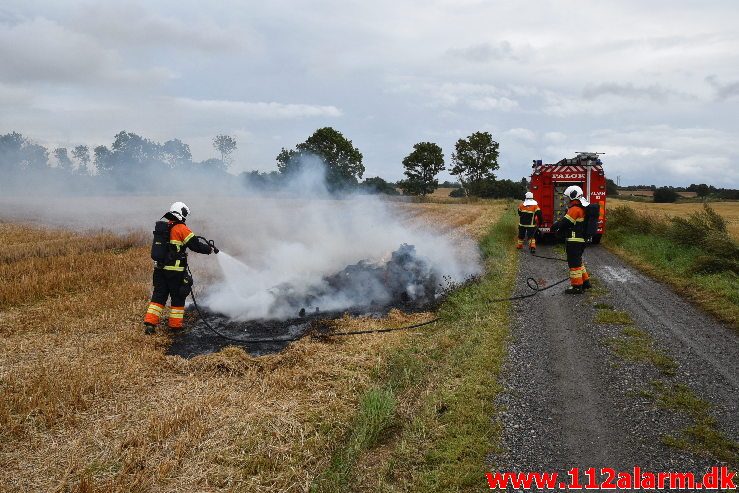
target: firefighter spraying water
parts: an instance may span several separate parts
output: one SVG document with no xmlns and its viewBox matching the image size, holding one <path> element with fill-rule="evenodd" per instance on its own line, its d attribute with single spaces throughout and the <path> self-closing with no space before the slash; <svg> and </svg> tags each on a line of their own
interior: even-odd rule
<svg viewBox="0 0 739 493">
<path fill-rule="evenodd" d="M 203 254 L 219 253 L 213 242 L 194 234 L 185 223 L 190 210 L 184 202 L 174 202 L 162 217 L 155 225 L 151 250 L 151 257 L 155 264 L 153 274 L 153 293 L 144 320 L 145 334 L 154 334 L 155 328 L 159 323 L 168 298 L 171 300 L 171 304 L 168 325 L 171 330 L 182 329 L 185 311 L 185 300 L 191 291 L 193 280 L 188 268 L 187 259 L 187 249 Z"/>
</svg>

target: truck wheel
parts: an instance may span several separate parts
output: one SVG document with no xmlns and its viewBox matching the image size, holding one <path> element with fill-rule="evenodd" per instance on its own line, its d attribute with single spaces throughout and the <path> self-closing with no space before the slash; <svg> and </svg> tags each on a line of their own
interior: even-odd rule
<svg viewBox="0 0 739 493">
<path fill-rule="evenodd" d="M 592 237 L 592 244 L 600 244 L 602 236 L 602 234 L 597 234 Z"/>
</svg>

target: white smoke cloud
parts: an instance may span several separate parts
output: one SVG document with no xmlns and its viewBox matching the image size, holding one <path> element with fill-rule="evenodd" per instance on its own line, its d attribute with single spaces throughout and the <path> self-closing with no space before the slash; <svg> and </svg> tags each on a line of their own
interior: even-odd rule
<svg viewBox="0 0 739 493">
<path fill-rule="evenodd" d="M 403 218 L 391 204 L 374 196 L 358 195 L 335 199 L 326 191 L 322 167 L 304 166 L 304 171 L 293 179 L 284 193 L 292 196 L 309 189 L 311 197 L 293 199 L 268 197 L 256 197 L 242 202 L 242 209 L 230 209 L 224 214 L 219 214 L 215 224 L 207 227 L 222 230 L 229 224 L 238 224 L 240 228 L 221 240 L 224 250 L 234 255 L 218 257 L 223 279 L 209 288 L 203 302 L 212 309 L 237 319 L 284 318 L 296 315 L 273 294 L 275 287 L 286 284 L 297 290 L 296 295 L 304 294 L 323 284 L 323 278 L 361 260 L 378 262 L 387 261 L 391 253 L 404 243 L 414 245 L 419 257 L 425 258 L 439 277 L 446 276 L 457 282 L 480 272 L 479 254 L 475 242 L 454 240 L 437 232 L 415 226 Z M 341 310 L 364 304 L 367 300 L 353 299 L 346 291 L 319 302 L 322 310 Z"/>
<path fill-rule="evenodd" d="M 324 279 L 359 261 L 384 262 L 403 243 L 415 246 L 418 257 L 423 258 L 440 279 L 445 276 L 458 283 L 481 270 L 478 247 L 471 239 L 453 238 L 412 221 L 390 202 L 370 195 L 332 196 L 326 189 L 323 166 L 308 163 L 280 192 L 267 194 L 251 189 L 228 190 L 225 194 L 220 181 L 198 180 L 198 194 L 186 193 L 176 196 L 141 196 L 113 195 L 108 197 L 5 195 L 0 198 L 0 220 L 25 220 L 77 230 L 92 230 L 103 228 L 119 232 L 131 230 L 151 231 L 154 224 L 175 200 L 185 201 L 192 210 L 188 223 L 195 233 L 214 240 L 223 253 L 206 257 L 191 252 L 190 262 L 196 275 L 196 291 L 201 293 L 200 303 L 235 319 L 284 318 L 295 316 L 295 311 L 288 304 L 281 304 L 274 294 L 278 286 L 289 285 L 297 297 L 321 287 Z M 342 310 L 367 303 L 367 299 L 355 299 L 367 289 L 348 289 L 320 299 L 317 303 L 321 310 Z M 174 187 L 179 190 L 188 190 L 188 186 Z"/>
</svg>

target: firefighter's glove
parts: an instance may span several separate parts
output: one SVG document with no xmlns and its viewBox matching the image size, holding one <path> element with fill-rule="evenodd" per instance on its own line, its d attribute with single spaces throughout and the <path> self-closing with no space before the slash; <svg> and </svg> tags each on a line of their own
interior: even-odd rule
<svg viewBox="0 0 739 493">
<path fill-rule="evenodd" d="M 211 252 L 209 253 L 213 253 L 218 254 L 219 252 L 219 250 L 215 245 L 213 240 L 209 240 L 209 242 L 208 243 L 211 248 Z"/>
</svg>

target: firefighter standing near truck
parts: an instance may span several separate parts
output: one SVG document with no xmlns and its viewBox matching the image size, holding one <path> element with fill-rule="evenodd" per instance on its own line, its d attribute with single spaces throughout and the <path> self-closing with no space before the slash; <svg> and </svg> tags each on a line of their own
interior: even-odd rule
<svg viewBox="0 0 739 493">
<path fill-rule="evenodd" d="M 543 216 L 536 200 L 534 200 L 532 192 L 526 192 L 525 199 L 518 207 L 519 223 L 518 228 L 517 249 L 522 249 L 524 245 L 524 241 L 528 239 L 528 244 L 531 254 L 535 254 L 536 248 L 536 232 L 539 226 L 543 221 Z"/>
<path fill-rule="evenodd" d="M 590 204 L 584 197 L 582 189 L 578 186 L 574 185 L 568 187 L 562 194 L 570 200 L 566 215 L 553 224 L 552 229 L 558 236 L 566 238 L 566 254 L 570 278 L 570 287 L 565 290 L 565 294 L 582 294 L 584 289 L 590 289 L 591 285 L 583 260 L 583 254 L 586 243 L 586 207 Z"/>
<path fill-rule="evenodd" d="M 185 223 L 190 210 L 183 202 L 175 202 L 162 218 L 167 221 L 158 221 L 155 227 L 151 255 L 155 263 L 153 275 L 153 293 L 144 318 L 145 334 L 153 334 L 159 322 L 168 298 L 172 299 L 168 323 L 169 328 L 176 331 L 182 328 L 185 309 L 185 302 L 192 285 L 192 279 L 187 270 L 187 249 L 203 254 L 210 254 L 216 250 L 212 243 L 194 234 Z"/>
</svg>

